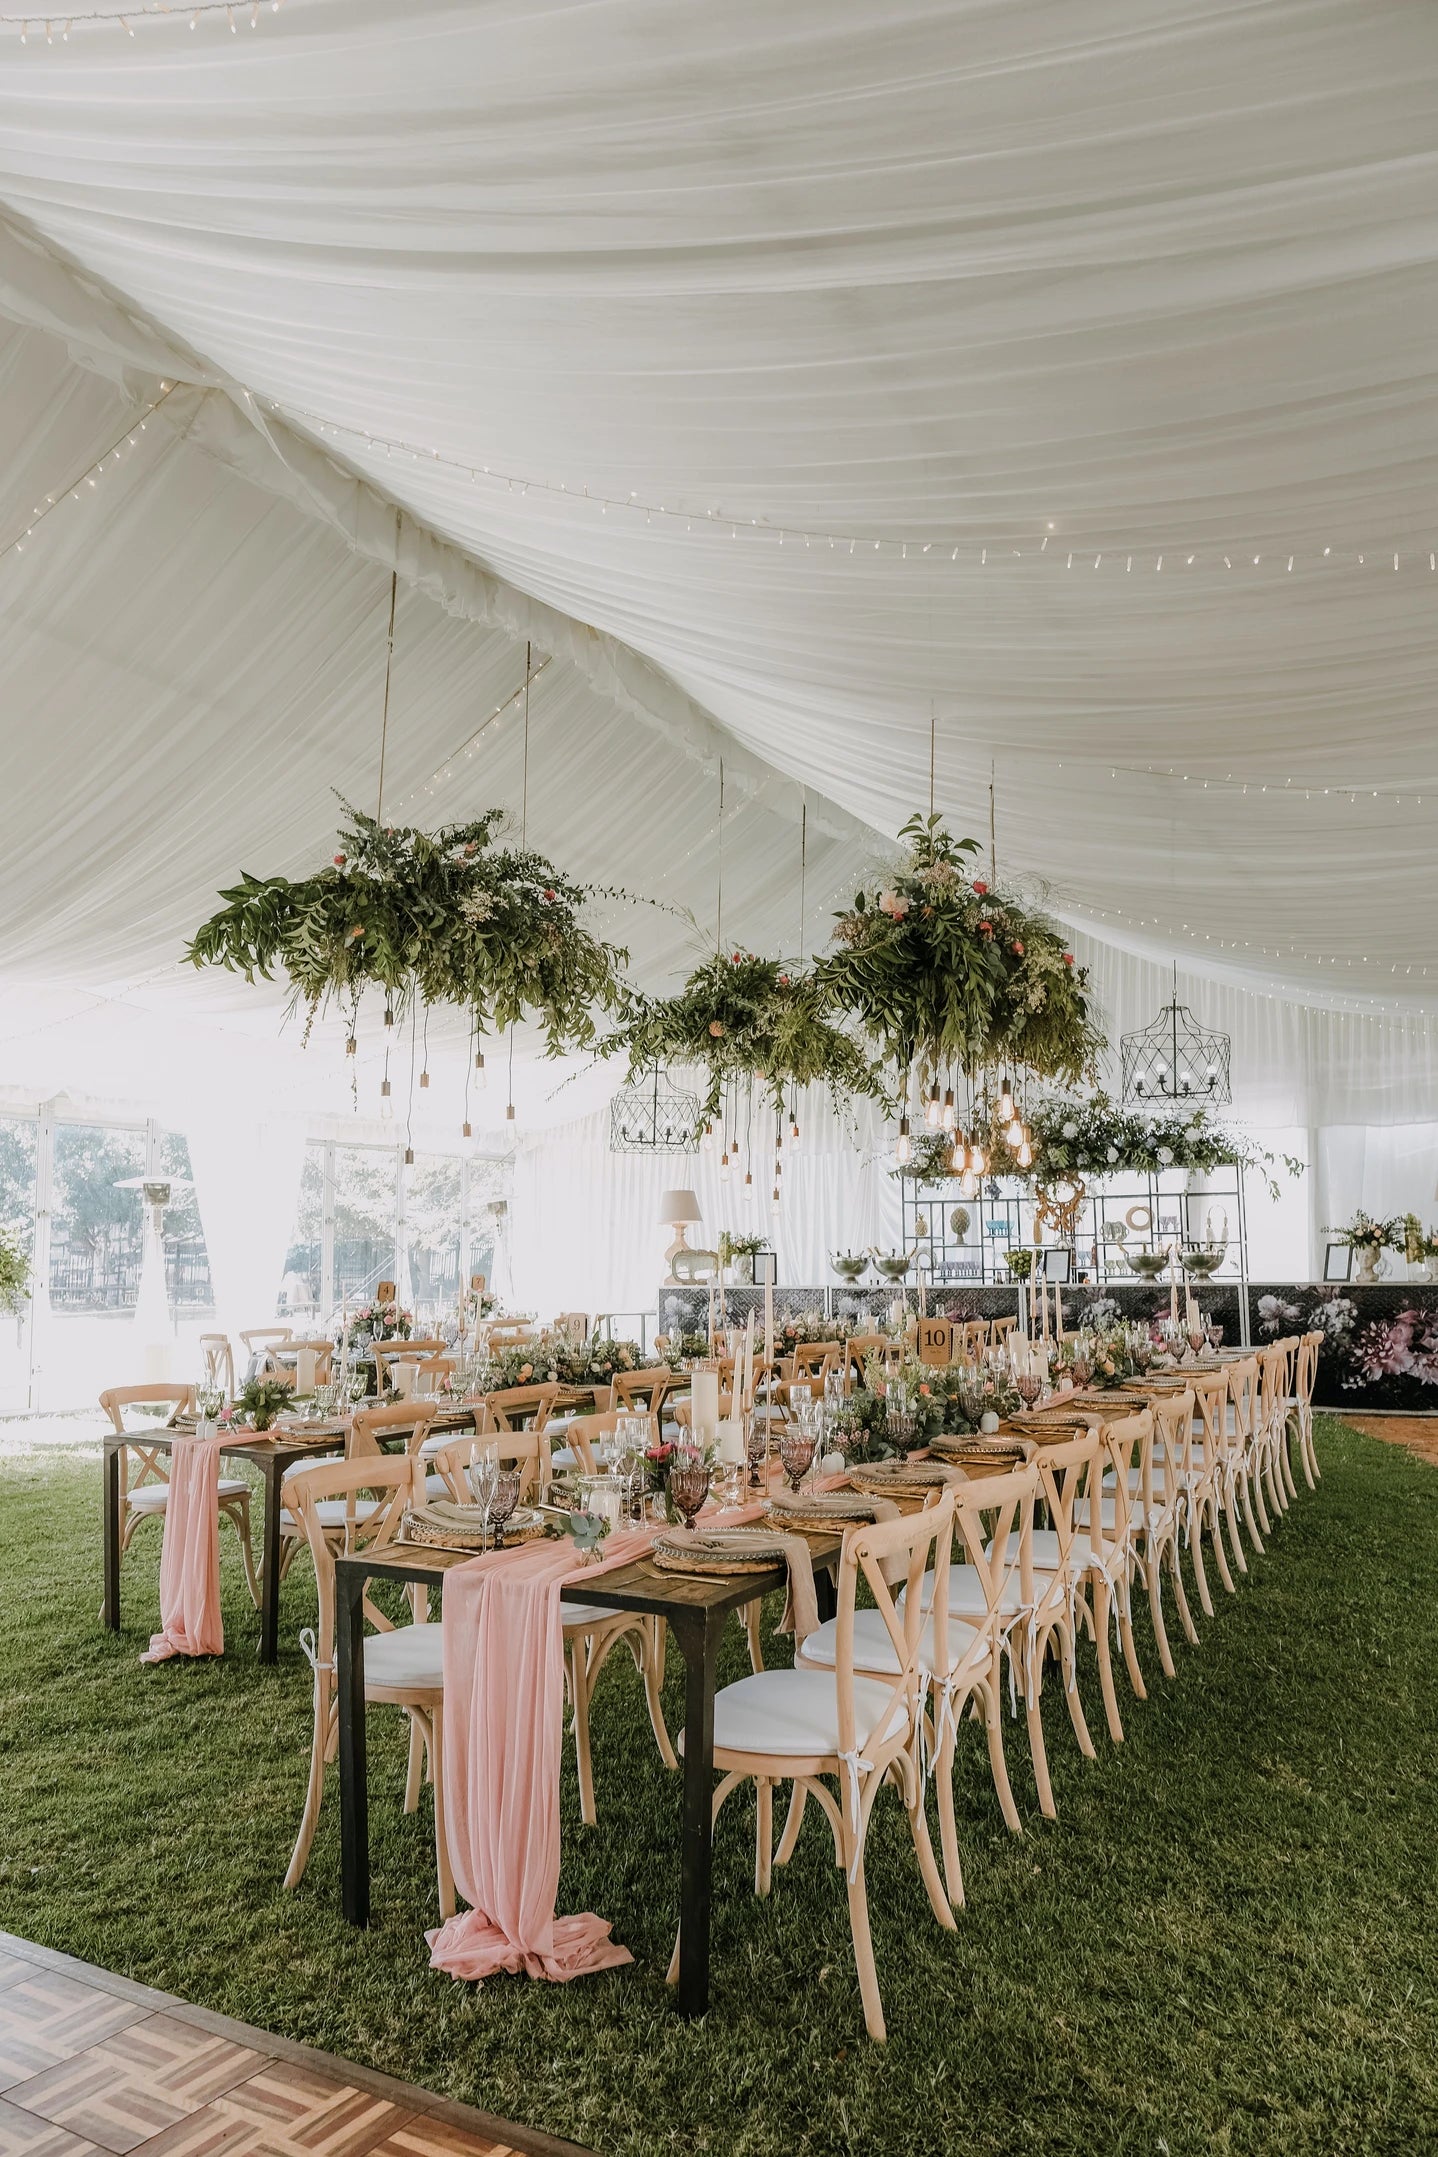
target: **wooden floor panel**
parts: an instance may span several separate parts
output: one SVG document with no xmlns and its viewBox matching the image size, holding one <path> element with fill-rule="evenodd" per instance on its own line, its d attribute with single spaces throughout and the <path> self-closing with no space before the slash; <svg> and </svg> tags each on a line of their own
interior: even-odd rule
<svg viewBox="0 0 1438 2157">
<path fill-rule="evenodd" d="M 4 1934 L 0 1936 L 0 2157 L 588 2157 L 575 2146 L 496 2120 L 423 2091 L 191 2007 Z"/>
</svg>

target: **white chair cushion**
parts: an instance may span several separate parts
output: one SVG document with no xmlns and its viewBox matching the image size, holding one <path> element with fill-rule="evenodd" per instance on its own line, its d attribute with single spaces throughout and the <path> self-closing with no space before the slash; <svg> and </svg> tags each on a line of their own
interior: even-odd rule
<svg viewBox="0 0 1438 2157">
<path fill-rule="evenodd" d="M 824 1756 L 836 1754 L 839 1742 L 836 1677 L 828 1670 L 799 1668 L 758 1672 L 720 1690 L 715 1698 L 714 1739 L 716 1750 L 782 1756 Z M 862 1751 L 883 1718 L 886 1738 L 904 1733 L 908 1713 L 901 1702 L 890 1707 L 891 1689 L 880 1679 L 854 1678 L 856 1743 Z"/>
<path fill-rule="evenodd" d="M 611 1606 L 593 1606 L 576 1602 L 561 1601 L 560 1611 L 562 1625 L 567 1628 L 593 1624 L 620 1615 L 619 1609 Z"/>
<path fill-rule="evenodd" d="M 319 1501 L 314 1509 L 323 1528 L 343 1528 L 348 1517 L 346 1500 L 340 1497 Z M 381 1501 L 358 1499 L 354 1502 L 353 1517 L 357 1520 L 365 1520 L 379 1508 Z M 281 1511 L 281 1528 L 283 1533 L 298 1534 L 302 1532 L 296 1519 L 287 1508 Z"/>
<path fill-rule="evenodd" d="M 566 1446 L 555 1450 L 551 1457 L 551 1471 L 561 1473 L 580 1469 L 581 1463 L 578 1455 L 570 1448 Z"/>
<path fill-rule="evenodd" d="M 364 1661 L 366 1687 L 433 1689 L 443 1686 L 443 1623 L 417 1623 L 365 1636 Z"/>
<path fill-rule="evenodd" d="M 452 1495 L 448 1484 L 443 1476 L 437 1472 L 426 1474 L 424 1486 L 426 1500 L 441 1499 L 449 1499 Z"/>
<path fill-rule="evenodd" d="M 900 1667 L 898 1655 L 879 1611 L 865 1610 L 855 1613 L 853 1658 L 855 1669 L 897 1675 Z M 800 1653 L 803 1663 L 833 1669 L 837 1659 L 837 1619 L 830 1619 L 805 1638 Z M 947 1628 L 949 1663 L 951 1670 L 966 1656 L 979 1636 L 980 1628 L 951 1612 Z M 923 1627 L 918 1646 L 921 1669 L 927 1674 L 935 1667 L 932 1617 Z"/>
<path fill-rule="evenodd" d="M 165 1509 L 169 1493 L 169 1483 L 152 1481 L 127 1493 L 127 1501 L 132 1510 L 144 1513 L 157 1513 Z M 247 1495 L 250 1486 L 239 1478 L 221 1478 L 218 1485 L 219 1498 Z"/>
</svg>

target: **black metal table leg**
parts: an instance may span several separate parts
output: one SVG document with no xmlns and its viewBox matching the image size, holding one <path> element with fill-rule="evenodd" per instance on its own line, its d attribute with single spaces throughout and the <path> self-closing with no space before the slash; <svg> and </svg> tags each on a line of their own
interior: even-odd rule
<svg viewBox="0 0 1438 2157">
<path fill-rule="evenodd" d="M 341 1822 L 342 1902 L 345 1920 L 364 1927 L 370 1920 L 370 1889 L 363 1644 L 365 1578 L 361 1570 L 339 1567 L 336 1576 L 335 1638 L 337 1665 L 338 1746 Z"/>
<path fill-rule="evenodd" d="M 271 1459 L 262 1464 L 265 1498 L 262 1553 L 261 1588 L 261 1634 L 259 1656 L 261 1661 L 273 1664 L 278 1658 L 281 1487 L 284 1473 L 290 1462 Z"/>
<path fill-rule="evenodd" d="M 105 1448 L 103 1478 L 103 1621 L 108 1628 L 118 1631 L 120 1627 L 120 1524 L 123 1446 Z"/>
<path fill-rule="evenodd" d="M 821 1624 L 837 1616 L 837 1589 L 833 1566 L 815 1567 L 814 1575 L 817 1613 Z"/>
<path fill-rule="evenodd" d="M 678 2010 L 689 2019 L 704 2014 L 708 2007 L 712 1840 L 714 1707 L 718 1647 L 726 1615 L 700 1609 L 689 1613 L 671 1612 L 670 1620 L 686 1662 L 686 1689 Z"/>
</svg>

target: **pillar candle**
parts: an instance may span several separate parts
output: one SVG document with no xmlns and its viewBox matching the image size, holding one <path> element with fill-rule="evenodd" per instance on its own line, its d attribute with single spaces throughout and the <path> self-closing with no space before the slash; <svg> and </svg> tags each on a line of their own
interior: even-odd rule
<svg viewBox="0 0 1438 2157">
<path fill-rule="evenodd" d="M 1169 1249 L 1170 1277 L 1170 1316 L 1173 1327 L 1177 1330 L 1178 1322 L 1178 1304 L 1177 1265 L 1174 1247 L 1170 1244 Z"/>
<path fill-rule="evenodd" d="M 1062 1339 L 1062 1318 L 1059 1281 L 1055 1279 L 1053 1286 L 1053 1336 L 1056 1342 Z"/>
<path fill-rule="evenodd" d="M 774 1332 L 774 1301 L 772 1280 L 766 1280 L 764 1294 L 766 1389 L 765 1423 L 766 1435 L 766 1459 L 768 1442 L 772 1432 Z"/>
<path fill-rule="evenodd" d="M 691 1394 L 693 1435 L 696 1443 L 702 1445 L 714 1442 L 718 1421 L 719 1395 L 719 1377 L 717 1371 L 697 1369 L 692 1374 Z"/>
<path fill-rule="evenodd" d="M 308 1348 L 302 1348 L 297 1351 L 295 1389 L 297 1394 L 304 1395 L 310 1394 L 314 1391 L 317 1363 L 317 1356 L 315 1350 Z"/>
<path fill-rule="evenodd" d="M 742 1426 L 739 1420 L 732 1417 L 720 1421 L 718 1425 L 718 1457 L 721 1462 L 730 1465 L 743 1465 L 746 1459 L 746 1454 Z"/>
</svg>

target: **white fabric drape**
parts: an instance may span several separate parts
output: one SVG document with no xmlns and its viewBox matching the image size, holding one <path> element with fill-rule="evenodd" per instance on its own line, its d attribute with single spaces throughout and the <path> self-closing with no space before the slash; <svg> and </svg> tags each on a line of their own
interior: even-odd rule
<svg viewBox="0 0 1438 2157">
<path fill-rule="evenodd" d="M 220 1329 L 236 1338 L 239 1331 L 271 1322 L 295 1213 L 305 1143 L 304 1126 L 290 1119 L 262 1122 L 239 1120 L 210 1121 L 196 1114 L 187 1131 L 198 1208 L 205 1237 Z"/>
<path fill-rule="evenodd" d="M 780 1212 L 774 1215 L 765 1170 L 774 1156 L 761 1150 L 761 1124 L 772 1131 L 771 1121 L 756 1114 L 752 1197 L 744 1199 L 743 1165 L 726 1177 L 719 1170 L 719 1149 L 688 1155 L 611 1153 L 607 1110 L 525 1143 L 517 1152 L 512 1203 L 512 1288 L 517 1306 L 545 1313 L 567 1308 L 634 1314 L 653 1311 L 671 1231 L 658 1222 L 660 1195 L 669 1187 L 695 1190 L 703 1221 L 687 1233 L 691 1248 L 714 1249 L 721 1231 L 762 1235 L 776 1251 L 780 1281 L 820 1285 L 830 1279 L 829 1255 L 838 1248 L 899 1247 L 900 1195 L 889 1172 L 892 1151 L 876 1113 L 862 1106 L 849 1124 L 829 1112 L 823 1096 L 800 1096 L 800 1147 L 785 1149 Z"/>
</svg>

